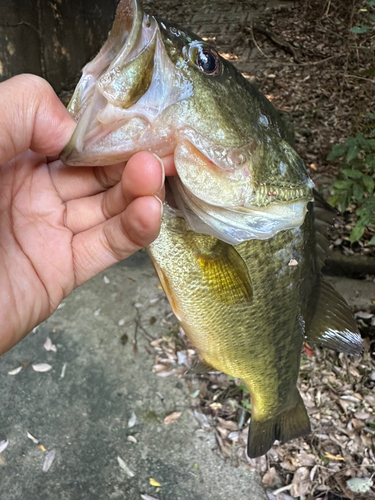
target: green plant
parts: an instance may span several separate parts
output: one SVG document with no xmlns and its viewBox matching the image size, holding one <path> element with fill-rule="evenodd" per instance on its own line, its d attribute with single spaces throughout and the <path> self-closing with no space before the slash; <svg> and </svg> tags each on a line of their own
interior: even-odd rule
<svg viewBox="0 0 375 500">
<path fill-rule="evenodd" d="M 366 33 L 371 30 L 375 29 L 375 15 L 374 10 L 375 4 L 375 0 L 369 0 L 368 3 L 370 9 L 369 11 L 366 7 L 361 9 L 361 13 L 365 14 L 366 16 L 366 24 L 363 23 L 358 23 L 354 26 L 351 29 L 352 32 L 356 34 L 361 34 Z"/>
<path fill-rule="evenodd" d="M 366 228 L 369 224 L 375 224 L 375 197 L 374 193 L 375 181 L 375 127 L 369 133 L 367 138 L 360 134 L 354 137 L 349 137 L 343 144 L 335 145 L 326 159 L 333 161 L 341 158 L 340 171 L 338 179 L 333 185 L 334 194 L 329 201 L 333 206 L 338 206 L 342 211 L 346 210 L 352 202 L 356 205 L 357 222 L 350 234 L 350 240 L 352 243 L 359 240 L 363 235 Z M 366 115 L 367 121 L 375 125 L 375 114 L 369 113 Z M 369 244 L 375 244 L 375 235 L 369 240 Z"/>
</svg>

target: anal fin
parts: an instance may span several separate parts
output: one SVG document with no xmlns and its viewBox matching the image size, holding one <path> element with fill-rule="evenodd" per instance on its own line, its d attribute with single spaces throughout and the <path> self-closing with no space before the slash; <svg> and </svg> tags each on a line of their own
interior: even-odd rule
<svg viewBox="0 0 375 500">
<path fill-rule="evenodd" d="M 187 374 L 190 375 L 203 375 L 209 372 L 215 371 L 217 370 L 203 360 L 199 358 L 193 362 L 193 363 L 192 367 L 188 370 Z"/>
<path fill-rule="evenodd" d="M 360 355 L 363 351 L 362 340 L 351 310 L 341 295 L 330 285 L 321 279 L 313 291 L 312 296 L 316 301 L 315 313 L 305 333 L 306 339 L 309 343 L 321 345 L 348 354 Z"/>
</svg>

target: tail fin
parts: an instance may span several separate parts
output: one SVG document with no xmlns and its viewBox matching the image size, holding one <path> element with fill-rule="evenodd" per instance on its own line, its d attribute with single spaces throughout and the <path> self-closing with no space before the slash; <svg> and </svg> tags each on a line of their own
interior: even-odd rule
<svg viewBox="0 0 375 500">
<path fill-rule="evenodd" d="M 295 405 L 291 408 L 283 413 L 277 415 L 273 418 L 264 421 L 260 421 L 252 418 L 250 423 L 248 441 L 247 451 L 249 458 L 255 458 L 267 453 L 272 446 L 275 440 L 279 440 L 285 442 L 307 434 L 311 431 L 309 419 L 302 398 L 296 389 Z"/>
</svg>

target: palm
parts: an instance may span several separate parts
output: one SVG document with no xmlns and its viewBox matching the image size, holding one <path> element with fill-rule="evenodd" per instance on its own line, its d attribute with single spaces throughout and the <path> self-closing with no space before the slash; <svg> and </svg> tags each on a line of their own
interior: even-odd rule
<svg viewBox="0 0 375 500">
<path fill-rule="evenodd" d="M 77 286 L 115 262 L 126 257 L 155 238 L 159 229 L 160 211 L 153 196 L 160 188 L 160 173 L 155 165 L 145 173 L 135 159 L 130 160 L 123 177 L 124 165 L 102 168 L 66 168 L 59 161 L 48 165 L 46 158 L 29 151 L 0 167 L 0 229 L 1 233 L 0 256 L 0 274 L 1 278 L 0 301 L 3 307 L 0 313 L 2 345 L 1 351 L 5 351 L 53 312 L 61 301 Z M 145 155 L 151 156 L 151 163 L 157 160 L 146 152 Z"/>
</svg>

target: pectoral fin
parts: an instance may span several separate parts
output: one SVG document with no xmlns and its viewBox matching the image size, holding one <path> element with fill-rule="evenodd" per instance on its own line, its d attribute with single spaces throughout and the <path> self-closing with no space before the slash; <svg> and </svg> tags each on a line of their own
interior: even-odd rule
<svg viewBox="0 0 375 500">
<path fill-rule="evenodd" d="M 206 253 L 198 252 L 197 256 L 200 268 L 203 284 L 208 287 L 215 296 L 226 303 L 241 300 L 251 301 L 253 296 L 253 292 L 248 268 L 242 258 L 234 248 L 226 243 L 218 241 L 213 250 Z"/>
<path fill-rule="evenodd" d="M 321 279 L 312 294 L 317 302 L 315 313 L 306 332 L 306 338 L 309 343 L 315 343 L 348 354 L 358 355 L 362 353 L 362 340 L 356 323 L 353 317 L 351 310 L 341 295 L 337 292 L 327 283 Z"/>
</svg>

